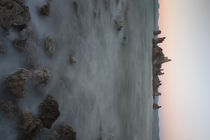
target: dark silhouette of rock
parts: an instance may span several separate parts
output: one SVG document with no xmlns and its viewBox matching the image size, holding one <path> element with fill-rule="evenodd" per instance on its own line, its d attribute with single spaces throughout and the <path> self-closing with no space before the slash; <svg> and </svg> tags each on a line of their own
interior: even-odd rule
<svg viewBox="0 0 210 140">
<path fill-rule="evenodd" d="M 44 16 L 49 16 L 50 12 L 50 3 L 47 3 L 43 5 L 40 9 L 40 14 Z"/>
<path fill-rule="evenodd" d="M 5 49 L 3 45 L 0 45 L 0 55 L 5 53 Z"/>
<path fill-rule="evenodd" d="M 39 109 L 39 117 L 41 120 L 44 126 L 45 127 L 49 129 L 50 127 L 51 129 L 52 124 L 56 121 L 60 114 L 59 110 L 59 106 L 57 102 L 52 96 L 48 95 L 44 101 L 40 104 Z"/>
<path fill-rule="evenodd" d="M 23 52 L 24 51 L 26 47 L 27 39 L 19 40 L 21 39 L 15 39 L 12 43 L 14 48 L 18 51 L 21 52 Z"/>
<path fill-rule="evenodd" d="M 47 140 L 76 140 L 76 133 L 71 126 L 65 125 L 60 125 L 56 126 L 52 131 L 51 134 Z"/>
<path fill-rule="evenodd" d="M 76 15 L 77 17 L 78 15 L 78 10 L 79 6 L 77 1 L 73 1 L 73 5 L 74 11 Z"/>
<path fill-rule="evenodd" d="M 162 43 L 166 38 L 167 37 L 162 37 L 160 38 L 153 38 L 153 44 L 155 44 Z"/>
<path fill-rule="evenodd" d="M 48 36 L 45 40 L 44 43 L 44 49 L 46 54 L 51 57 L 51 55 L 52 57 L 55 52 L 55 45 L 52 39 Z"/>
<path fill-rule="evenodd" d="M 27 81 L 29 77 L 30 73 L 28 70 L 24 69 L 20 69 L 18 70 L 6 77 L 5 82 L 6 86 L 10 93 L 18 98 L 24 97 L 24 96 L 26 92 L 26 87 Z"/>
<path fill-rule="evenodd" d="M 157 30 L 153 32 L 153 35 L 156 36 L 160 34 L 161 34 L 161 30 Z"/>
<path fill-rule="evenodd" d="M 27 112 L 26 113 L 22 113 L 21 118 L 20 116 L 20 120 L 18 124 L 18 132 L 19 130 L 18 140 L 35 140 L 37 135 L 43 127 L 41 120 L 36 118 L 31 114 L 33 113 Z"/>
<path fill-rule="evenodd" d="M 155 102 L 153 105 L 153 109 L 156 110 L 162 107 L 157 104 Z"/>
<path fill-rule="evenodd" d="M 24 4 L 22 0 L 1 0 L 0 5 L 0 23 L 3 28 L 7 30 L 12 26 L 21 30 L 27 26 L 29 22 L 31 17 L 30 18 L 29 8 L 26 6 Z"/>
<path fill-rule="evenodd" d="M 3 112 L 7 118 L 11 119 L 17 117 L 19 115 L 19 111 L 20 111 L 18 106 L 16 102 L 8 100 L 6 101 L 1 102 L 0 107 Z"/>
<path fill-rule="evenodd" d="M 33 79 L 35 83 L 36 86 L 46 86 L 49 82 L 51 76 L 49 70 L 46 68 L 40 68 L 42 69 L 35 70 L 33 77 Z"/>
<path fill-rule="evenodd" d="M 74 56 L 70 56 L 69 61 L 70 64 L 75 64 L 76 62 L 76 58 Z"/>
<path fill-rule="evenodd" d="M 115 24 L 117 31 L 121 31 L 124 26 L 125 28 L 126 23 L 124 19 L 121 17 L 119 17 L 115 20 Z"/>
</svg>

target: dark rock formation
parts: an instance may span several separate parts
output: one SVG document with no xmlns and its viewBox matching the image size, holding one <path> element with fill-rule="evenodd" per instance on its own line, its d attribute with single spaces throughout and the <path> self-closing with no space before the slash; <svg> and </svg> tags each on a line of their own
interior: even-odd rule
<svg viewBox="0 0 210 140">
<path fill-rule="evenodd" d="M 121 17 L 119 17 L 115 20 L 115 24 L 117 31 L 121 31 L 124 26 L 125 28 L 126 23 L 124 19 Z"/>
<path fill-rule="evenodd" d="M 3 28 L 7 30 L 11 27 L 15 27 L 19 29 L 21 29 L 25 28 L 28 24 L 30 20 L 30 15 L 28 7 L 24 5 L 24 4 L 22 0 L 1 0 L 0 3 L 0 23 Z"/>
<path fill-rule="evenodd" d="M 45 53 L 49 56 L 53 56 L 53 55 L 55 52 L 55 45 L 53 41 L 50 37 L 47 37 L 44 42 L 44 47 Z"/>
<path fill-rule="evenodd" d="M 12 43 L 14 48 L 18 51 L 21 52 L 23 52 L 24 51 L 26 47 L 27 39 L 19 40 L 21 39 L 15 39 Z"/>
<path fill-rule="evenodd" d="M 44 16 L 49 16 L 50 12 L 50 3 L 47 3 L 41 7 L 40 10 L 40 14 Z"/>
<path fill-rule="evenodd" d="M 153 32 L 153 35 L 156 36 L 160 34 L 161 34 L 161 30 L 157 30 Z"/>
<path fill-rule="evenodd" d="M 49 81 L 51 76 L 49 70 L 46 68 L 43 68 L 39 69 L 34 72 L 33 79 L 35 83 L 36 86 L 46 86 L 47 85 Z"/>
<path fill-rule="evenodd" d="M 162 107 L 160 106 L 159 105 L 154 103 L 153 105 L 153 109 L 156 110 Z"/>
<path fill-rule="evenodd" d="M 154 45 L 160 43 L 162 43 L 166 38 L 167 37 L 163 37 L 159 38 L 153 38 L 153 43 Z"/>
<path fill-rule="evenodd" d="M 76 62 L 76 58 L 74 56 L 70 56 L 69 61 L 70 64 L 75 64 Z"/>
<path fill-rule="evenodd" d="M 28 112 L 27 113 L 23 113 L 21 116 L 20 120 L 18 124 L 18 128 L 19 132 L 18 140 L 35 140 L 36 136 L 40 131 L 43 126 L 41 120 L 36 118 L 31 114 L 33 113 Z"/>
<path fill-rule="evenodd" d="M 48 95 L 44 101 L 40 104 L 39 109 L 39 117 L 41 120 L 44 126 L 45 127 L 49 129 L 50 127 L 51 129 L 52 124 L 56 121 L 60 114 L 59 110 L 59 106 L 57 102 L 52 96 Z"/>
<path fill-rule="evenodd" d="M 0 105 L 0 107 L 3 112 L 7 118 L 11 119 L 17 117 L 19 115 L 19 111 L 20 111 L 18 106 L 16 102 L 8 100 L 7 101 L 3 101 Z"/>
<path fill-rule="evenodd" d="M 24 97 L 24 96 L 26 92 L 26 87 L 27 81 L 29 77 L 30 73 L 28 70 L 24 69 L 20 69 L 18 70 L 6 77 L 5 82 L 6 86 L 10 93 L 18 98 Z"/>
<path fill-rule="evenodd" d="M 71 126 L 65 125 L 59 125 L 57 126 L 53 129 L 51 134 L 48 138 L 47 140 L 76 140 L 76 133 Z"/>
</svg>

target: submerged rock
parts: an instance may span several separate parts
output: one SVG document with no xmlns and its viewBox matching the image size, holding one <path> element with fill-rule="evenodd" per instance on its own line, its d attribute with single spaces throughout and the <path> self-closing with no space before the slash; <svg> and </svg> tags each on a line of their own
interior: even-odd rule
<svg viewBox="0 0 210 140">
<path fill-rule="evenodd" d="M 26 6 L 25 5 L 22 0 L 1 0 L 0 3 L 0 23 L 3 28 L 7 30 L 12 26 L 16 28 L 21 29 L 21 30 L 27 26 L 29 22 L 31 17 L 30 18 L 29 8 Z"/>
<path fill-rule="evenodd" d="M 52 56 L 55 52 L 55 45 L 52 39 L 48 36 L 45 40 L 44 43 L 44 48 L 45 52 L 48 56 Z"/>
<path fill-rule="evenodd" d="M 44 16 L 49 16 L 50 12 L 50 3 L 47 3 L 41 7 L 40 10 L 40 14 Z"/>
<path fill-rule="evenodd" d="M 70 56 L 69 61 L 70 64 L 75 64 L 76 62 L 76 58 L 74 56 Z"/>
<path fill-rule="evenodd" d="M 0 107 L 3 112 L 6 116 L 8 118 L 15 118 L 19 113 L 19 108 L 16 102 L 12 101 L 8 101 L 10 100 L 6 101 L 3 101 L 0 105 Z"/>
<path fill-rule="evenodd" d="M 24 51 L 26 47 L 27 39 L 21 39 L 23 40 L 17 39 L 15 39 L 12 43 L 14 48 L 18 51 L 21 52 L 23 52 Z"/>
<path fill-rule="evenodd" d="M 35 85 L 38 86 L 46 86 L 47 85 L 49 81 L 51 76 L 49 70 L 46 68 L 42 68 L 40 69 L 39 69 L 34 72 L 33 79 L 35 81 Z"/>
<path fill-rule="evenodd" d="M 65 125 L 61 125 L 57 126 L 53 129 L 51 134 L 48 138 L 47 140 L 76 140 L 76 133 L 71 126 Z"/>
<path fill-rule="evenodd" d="M 58 103 L 57 102 L 52 96 L 48 95 L 44 101 L 40 104 L 39 109 L 39 117 L 41 120 L 44 126 L 45 127 L 49 129 L 51 128 L 52 124 L 56 121 L 60 114 L 59 107 Z"/>
<path fill-rule="evenodd" d="M 41 120 L 36 118 L 31 114 L 33 113 L 28 112 L 27 113 L 23 113 L 21 116 L 20 121 L 18 125 L 19 134 L 18 139 L 19 140 L 35 140 L 36 135 L 40 132 L 41 128 L 43 128 L 43 126 Z"/>
<path fill-rule="evenodd" d="M 24 97 L 24 96 L 26 92 L 26 87 L 27 81 L 29 77 L 30 73 L 30 71 L 25 69 L 20 69 L 18 70 L 6 77 L 5 82 L 6 86 L 10 93 L 18 98 Z"/>
</svg>

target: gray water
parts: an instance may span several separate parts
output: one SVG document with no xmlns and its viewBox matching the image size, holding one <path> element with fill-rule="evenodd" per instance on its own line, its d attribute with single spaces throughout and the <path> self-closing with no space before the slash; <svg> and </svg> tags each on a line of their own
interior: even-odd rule
<svg viewBox="0 0 210 140">
<path fill-rule="evenodd" d="M 108 138 L 112 136 L 112 140 L 150 140 L 154 139 L 153 113 L 152 106 L 153 102 L 152 95 L 152 45 L 151 40 L 154 27 L 154 11 L 153 0 L 112 0 L 109 8 L 106 9 L 102 0 L 77 0 L 78 4 L 78 14 L 75 13 L 72 4 L 72 0 L 51 0 L 51 12 L 49 17 L 40 17 L 37 11 L 38 8 L 44 4 L 44 0 L 29 0 L 25 2 L 29 7 L 31 15 L 31 20 L 29 28 L 33 33 L 29 38 L 27 51 L 20 54 L 11 46 L 11 41 L 18 36 L 17 32 L 10 30 L 8 36 L 1 34 L 0 40 L 6 47 L 6 54 L 0 57 L 0 80 L 2 82 L 5 75 L 21 67 L 28 67 L 33 63 L 33 68 L 47 67 L 51 72 L 52 78 L 49 84 L 44 89 L 35 89 L 28 85 L 26 97 L 20 100 L 19 104 L 23 110 L 30 110 L 37 115 L 37 107 L 47 94 L 53 95 L 57 100 L 60 106 L 61 115 L 55 124 L 64 123 L 71 125 L 77 133 L 77 140 L 98 140 L 101 134 Z M 0 120 L 0 139 L 9 140 L 15 140 L 16 132 L 13 122 L 9 122 L 1 117 Z M 51 58 L 47 57 L 42 49 L 43 39 L 50 35 L 56 44 L 56 54 Z M 125 15 L 127 10 L 127 25 L 122 31 L 118 32 L 114 25 L 114 20 L 120 15 Z M 73 55 L 76 59 L 77 63 L 72 66 L 68 62 L 69 55 Z M 123 43 L 123 36 L 126 36 L 126 41 Z M 92 15 L 95 9 L 97 16 Z M 45 139 L 41 135 L 39 139 Z"/>
</svg>

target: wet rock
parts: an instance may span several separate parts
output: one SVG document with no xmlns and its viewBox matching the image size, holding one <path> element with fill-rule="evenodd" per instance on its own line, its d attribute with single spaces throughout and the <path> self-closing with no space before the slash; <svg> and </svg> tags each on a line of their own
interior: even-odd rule
<svg viewBox="0 0 210 140">
<path fill-rule="evenodd" d="M 78 8 L 79 6 L 77 1 L 73 1 L 73 5 L 74 11 L 76 15 L 77 17 L 78 15 Z"/>
<path fill-rule="evenodd" d="M 28 70 L 24 69 L 20 69 L 18 70 L 6 77 L 5 82 L 6 86 L 10 93 L 18 98 L 24 97 L 24 96 L 26 92 L 26 87 L 27 81 L 29 77 L 30 73 Z"/>
<path fill-rule="evenodd" d="M 52 124 L 56 121 L 60 114 L 59 110 L 59 106 L 57 102 L 52 96 L 48 95 L 44 101 L 40 104 L 39 109 L 39 117 L 41 120 L 44 126 L 45 127 L 49 129 L 51 128 Z"/>
<path fill-rule="evenodd" d="M 21 116 L 18 126 L 19 133 L 18 140 L 35 140 L 36 136 L 40 131 L 43 126 L 41 120 L 36 118 L 31 114 L 33 113 L 27 112 L 25 114 L 24 112 Z"/>
<path fill-rule="evenodd" d="M 76 58 L 74 56 L 70 56 L 69 61 L 70 64 L 75 64 L 76 62 Z"/>
<path fill-rule="evenodd" d="M 47 140 L 76 140 L 76 133 L 71 126 L 65 125 L 58 125 L 60 126 L 56 126 L 52 131 L 52 134 L 49 136 Z"/>
<path fill-rule="evenodd" d="M 35 81 L 35 85 L 38 86 L 46 86 L 47 85 L 49 81 L 51 76 L 49 70 L 46 68 L 42 68 L 40 69 L 39 69 L 34 72 L 33 79 Z"/>
<path fill-rule="evenodd" d="M 8 101 L 10 100 L 6 101 L 3 101 L 0 105 L 0 107 L 3 112 L 7 118 L 12 119 L 10 118 L 15 118 L 19 113 L 19 108 L 16 102 L 12 101 Z"/>
<path fill-rule="evenodd" d="M 155 102 L 153 105 L 153 109 L 156 110 L 162 107 L 157 104 Z"/>
<path fill-rule="evenodd" d="M 22 39 L 24 40 L 19 39 L 15 39 L 12 43 L 14 48 L 18 51 L 21 52 L 23 52 L 24 51 L 26 47 L 27 39 Z"/>
<path fill-rule="evenodd" d="M 5 49 L 3 45 L 0 45 L 0 55 L 5 53 Z"/>
<path fill-rule="evenodd" d="M 55 45 L 53 41 L 50 37 L 47 37 L 44 42 L 44 50 L 47 55 L 51 57 L 51 55 L 52 57 L 55 52 Z"/>
<path fill-rule="evenodd" d="M 44 16 L 49 16 L 50 12 L 50 3 L 47 3 L 41 7 L 40 10 L 40 14 Z"/>
<path fill-rule="evenodd" d="M 121 31 L 123 27 L 127 26 L 126 25 L 126 22 L 125 21 L 122 17 L 118 17 L 115 21 L 115 24 L 117 31 Z"/>
<path fill-rule="evenodd" d="M 1 0 L 0 5 L 0 23 L 3 28 L 7 30 L 12 26 L 21 30 L 27 26 L 29 22 L 31 17 L 30 18 L 29 8 L 26 6 L 24 4 L 22 0 Z"/>
</svg>

